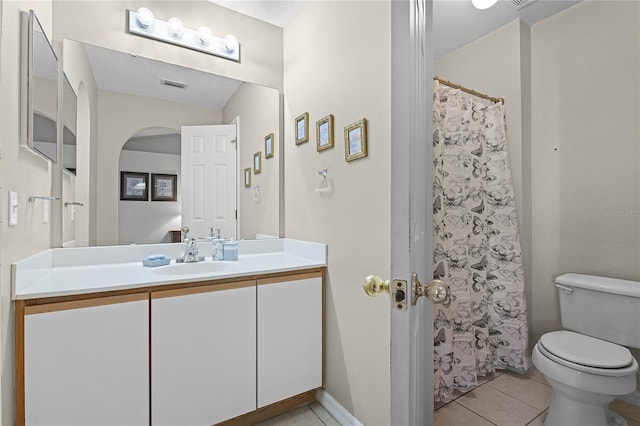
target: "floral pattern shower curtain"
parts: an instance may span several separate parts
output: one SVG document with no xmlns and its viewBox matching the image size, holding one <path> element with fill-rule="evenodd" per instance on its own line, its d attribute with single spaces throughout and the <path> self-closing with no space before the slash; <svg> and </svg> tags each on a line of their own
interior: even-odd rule
<svg viewBox="0 0 640 426">
<path fill-rule="evenodd" d="M 435 169 L 434 178 L 434 278 L 440 278 L 449 284 L 451 294 L 444 304 L 434 306 L 434 393 L 436 401 L 449 401 L 455 389 L 464 392 L 476 386 L 478 378 L 501 368 L 527 369 L 528 329 L 522 263 L 514 196 L 510 171 L 502 104 L 484 100 L 441 84 L 436 80 L 434 84 L 434 135 L 433 140 Z"/>
</svg>

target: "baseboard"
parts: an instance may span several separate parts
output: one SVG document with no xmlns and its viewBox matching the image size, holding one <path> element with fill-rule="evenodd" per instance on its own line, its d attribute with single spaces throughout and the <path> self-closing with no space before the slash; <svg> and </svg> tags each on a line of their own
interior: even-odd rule
<svg viewBox="0 0 640 426">
<path fill-rule="evenodd" d="M 319 389 L 316 393 L 316 399 L 321 406 L 342 426 L 363 426 L 361 422 L 360 422 L 345 408 L 333 397 L 323 389 Z"/>
<path fill-rule="evenodd" d="M 617 399 L 621 400 L 627 403 L 635 406 L 640 407 L 640 391 L 636 390 L 636 391 L 632 393 L 627 395 L 619 396 Z"/>
</svg>

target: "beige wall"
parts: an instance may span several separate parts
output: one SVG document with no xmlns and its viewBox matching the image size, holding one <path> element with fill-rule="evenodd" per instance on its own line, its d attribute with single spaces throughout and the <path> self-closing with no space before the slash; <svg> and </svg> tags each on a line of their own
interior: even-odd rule
<svg viewBox="0 0 640 426">
<path fill-rule="evenodd" d="M 95 245 L 97 236 L 97 128 L 98 88 L 83 44 L 70 40 L 63 40 L 63 70 L 76 94 L 78 102 L 77 109 L 76 177 L 75 200 L 85 205 L 77 209 L 75 225 L 75 243 L 79 246 Z M 67 197 L 63 186 L 63 197 Z"/>
<path fill-rule="evenodd" d="M 371 299 L 362 292 L 362 278 L 373 273 L 389 278 L 390 270 L 390 159 L 390 4 L 386 2 L 341 2 L 307 1 L 284 32 L 285 58 L 285 233 L 287 237 L 328 243 L 328 264 L 326 304 L 326 390 L 364 424 L 380 425 L 389 423 L 389 365 L 390 319 L 388 298 Z M 345 163 L 343 128 L 364 117 L 368 119 L 369 157 Z M 334 115 L 335 147 L 320 153 L 316 152 L 315 122 L 330 113 Z M 294 142 L 293 124 L 295 117 L 305 112 L 310 114 L 310 142 L 297 146 Z M 316 193 L 313 188 L 320 183 L 317 171 L 326 168 L 335 189 L 330 193 Z"/>
<path fill-rule="evenodd" d="M 239 238 L 246 239 L 254 239 L 258 233 L 279 237 L 279 199 L 280 195 L 279 162 L 282 155 L 278 148 L 280 117 L 279 94 L 277 90 L 267 87 L 244 83 L 238 89 L 223 108 L 222 117 L 222 122 L 226 124 L 239 117 L 239 145 L 238 150 L 239 165 L 238 170 L 239 194 L 239 223 L 240 227 Z M 266 160 L 264 137 L 274 132 L 274 156 Z M 262 172 L 256 176 L 253 172 L 253 154 L 259 150 L 262 154 Z M 245 168 L 252 168 L 251 188 L 244 188 L 243 182 L 243 172 Z M 254 186 L 259 186 L 260 192 L 259 198 L 254 200 Z"/>
<path fill-rule="evenodd" d="M 11 298 L 10 267 L 11 263 L 50 247 L 52 223 L 42 224 L 42 202 L 28 203 L 28 196 L 33 195 L 49 195 L 51 191 L 51 182 L 52 166 L 46 161 L 21 147 L 20 122 L 20 10 L 34 9 L 48 37 L 52 36 L 52 1 L 2 1 L 2 9 L 0 60 L 0 138 L 1 142 L 0 181 L 2 185 L 1 199 L 3 216 L 0 226 L 2 246 L 0 254 L 0 325 L 1 394 L 2 402 L 0 413 L 2 424 L 13 424 L 13 310 Z M 8 190 L 17 191 L 19 200 L 18 215 L 18 225 L 8 227 L 6 204 Z"/>
<path fill-rule="evenodd" d="M 221 124 L 221 109 L 209 108 L 107 91 L 99 90 L 98 102 L 97 177 L 98 190 L 97 211 L 97 244 L 102 245 L 114 245 L 118 243 L 119 164 L 121 148 L 134 134 L 143 129 L 151 127 L 164 127 L 176 130 L 179 134 L 181 126 L 211 124 Z"/>
<path fill-rule="evenodd" d="M 114 0 L 76 1 L 62 0 L 56 1 L 53 9 L 54 27 L 54 37 L 59 40 L 65 38 L 142 56 L 236 79 L 260 84 L 281 89 L 283 68 L 282 53 L 282 29 L 205 1 L 189 1 L 167 0 L 160 1 Z M 179 16 L 186 27 L 196 29 L 203 25 L 209 26 L 217 37 L 232 33 L 237 37 L 241 46 L 241 64 L 181 47 L 130 34 L 125 30 L 127 9 L 135 10 L 143 6 L 149 7 L 157 18 L 167 20 L 173 16 Z"/>
<path fill-rule="evenodd" d="M 559 310 L 553 279 L 563 272 L 577 272 L 636 280 L 640 280 L 640 119 L 640 3 L 623 1 L 586 1 L 532 27 L 532 164 L 533 228 L 533 318 L 534 340 L 543 333 L 560 327 Z"/>
</svg>

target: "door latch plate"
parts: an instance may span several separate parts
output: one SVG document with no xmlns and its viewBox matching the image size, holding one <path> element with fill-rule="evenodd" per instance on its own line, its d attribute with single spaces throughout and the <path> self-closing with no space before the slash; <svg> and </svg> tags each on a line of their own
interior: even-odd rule
<svg viewBox="0 0 640 426">
<path fill-rule="evenodd" d="M 392 299 L 394 309 L 403 311 L 407 311 L 407 282 L 404 280 L 393 280 L 391 289 Z"/>
</svg>

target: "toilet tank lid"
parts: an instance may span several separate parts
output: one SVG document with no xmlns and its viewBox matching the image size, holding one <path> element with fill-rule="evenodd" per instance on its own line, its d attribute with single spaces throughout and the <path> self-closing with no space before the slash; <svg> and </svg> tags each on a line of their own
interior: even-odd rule
<svg viewBox="0 0 640 426">
<path fill-rule="evenodd" d="M 613 278 L 573 273 L 568 273 L 558 276 L 555 280 L 556 283 L 566 286 L 582 288 L 595 291 L 598 291 L 640 298 L 640 282 Z"/>
</svg>

